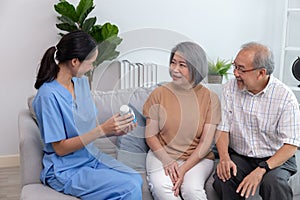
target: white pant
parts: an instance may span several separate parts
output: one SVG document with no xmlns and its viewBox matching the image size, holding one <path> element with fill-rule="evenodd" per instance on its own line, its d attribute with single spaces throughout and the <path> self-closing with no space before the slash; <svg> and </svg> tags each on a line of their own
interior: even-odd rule
<svg viewBox="0 0 300 200">
<path fill-rule="evenodd" d="M 207 199 L 204 187 L 206 181 L 213 169 L 214 164 L 212 160 L 206 159 L 202 160 L 192 168 L 185 174 L 183 182 L 180 189 L 182 198 L 179 196 L 177 197 L 174 196 L 174 191 L 172 191 L 173 185 L 169 176 L 166 176 L 164 170 L 163 166 L 161 162 L 154 154 L 150 149 L 147 155 L 146 165 L 147 169 L 147 177 L 149 186 L 153 196 L 155 200 L 183 200 L 181 199 L 188 200 L 205 200 Z M 184 163 L 184 161 L 178 161 L 179 166 Z"/>
</svg>

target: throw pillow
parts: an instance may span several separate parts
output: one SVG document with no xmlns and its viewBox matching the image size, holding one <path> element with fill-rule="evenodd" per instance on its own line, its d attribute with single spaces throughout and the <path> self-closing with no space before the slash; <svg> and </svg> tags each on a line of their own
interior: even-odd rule
<svg viewBox="0 0 300 200">
<path fill-rule="evenodd" d="M 146 155 L 149 149 L 148 145 L 146 144 L 145 137 L 145 131 L 146 121 L 145 117 L 141 114 L 141 112 L 136 109 L 133 105 L 129 104 L 129 105 L 133 110 L 136 116 L 137 122 L 138 122 L 138 126 L 133 130 L 125 135 L 117 137 L 117 160 L 118 160 L 127 165 L 131 167 L 139 172 L 145 172 L 146 168 L 145 169 L 146 163 Z"/>
<path fill-rule="evenodd" d="M 139 125 L 132 131 L 125 135 L 117 137 L 116 147 L 117 159 L 127 165 L 136 170 L 140 172 L 145 172 L 145 165 L 146 155 L 149 148 L 146 143 L 144 135 L 145 129 L 145 119 L 142 114 L 142 108 L 145 101 L 149 95 L 155 87 L 149 88 L 141 88 L 123 89 L 111 91 L 94 91 L 94 97 L 96 105 L 98 109 L 98 120 L 100 124 L 104 122 L 116 113 L 118 113 L 121 105 L 126 104 L 130 106 L 134 111 Z"/>
</svg>

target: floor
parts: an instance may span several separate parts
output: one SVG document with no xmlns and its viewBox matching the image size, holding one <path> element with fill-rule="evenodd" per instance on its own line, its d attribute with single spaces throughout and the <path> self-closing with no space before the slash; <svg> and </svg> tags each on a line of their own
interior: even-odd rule
<svg viewBox="0 0 300 200">
<path fill-rule="evenodd" d="M 19 167 L 10 167 L 8 168 L 0 168 L 0 200 L 19 200 L 20 198 L 20 178 Z"/>
</svg>

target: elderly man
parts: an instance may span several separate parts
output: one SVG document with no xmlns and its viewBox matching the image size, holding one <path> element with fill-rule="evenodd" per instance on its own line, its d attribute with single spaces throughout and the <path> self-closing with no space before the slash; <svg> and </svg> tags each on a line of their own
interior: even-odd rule
<svg viewBox="0 0 300 200">
<path fill-rule="evenodd" d="M 251 195 L 254 195 L 259 186 L 259 194 L 264 199 L 274 200 L 278 199 L 283 200 L 292 200 L 293 193 L 288 183 L 290 176 L 297 172 L 297 168 L 294 155 L 300 143 L 300 119 L 299 106 L 296 97 L 290 89 L 272 75 L 274 67 L 273 55 L 269 48 L 261 44 L 252 42 L 243 45 L 233 62 L 235 79 L 230 80 L 224 85 L 222 101 L 222 121 L 218 127 L 218 131 L 216 140 L 216 144 L 220 158 L 214 177 L 214 188 L 222 200 L 234 200 L 247 198 Z"/>
</svg>

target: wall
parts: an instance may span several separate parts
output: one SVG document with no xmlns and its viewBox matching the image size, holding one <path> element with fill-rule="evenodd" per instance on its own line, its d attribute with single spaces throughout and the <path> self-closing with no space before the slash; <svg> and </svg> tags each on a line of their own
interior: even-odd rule
<svg viewBox="0 0 300 200">
<path fill-rule="evenodd" d="M 0 10 L 0 45 L 1 43 L 0 51 L 1 63 L 0 67 L 1 73 L 1 79 L 0 90 L 1 94 L 0 107 L 0 125 L 1 129 L 0 134 L 0 154 L 1 156 L 18 154 L 18 126 L 17 124 L 18 112 L 22 109 L 26 108 L 26 98 L 34 93 L 33 85 L 36 71 L 40 58 L 47 47 L 55 43 L 57 39 L 57 33 L 54 22 L 55 20 L 55 14 L 52 9 L 53 5 L 56 1 L 52 0 L 42 1 L 18 1 L 2 0 Z"/>
<path fill-rule="evenodd" d="M 142 0 L 119 1 L 113 0 L 95 0 L 96 7 L 93 13 L 97 15 L 99 23 L 109 21 L 118 25 L 122 35 L 147 28 L 170 31 L 195 41 L 201 44 L 211 59 L 218 57 L 229 59 L 233 58 L 241 44 L 250 41 L 258 41 L 267 44 L 274 50 L 277 64 L 279 62 L 281 42 L 283 7 L 284 3 L 280 0 L 225 0 L 190 0 L 185 2 L 178 0 L 154 0 L 150 1 Z M 56 16 L 53 6 L 57 1 L 52 0 L 42 1 L 33 0 L 21 1 L 2 0 L 0 10 L 0 25 L 1 63 L 0 67 L 2 74 L 0 87 L 1 97 L 0 104 L 1 108 L 0 119 L 0 156 L 18 155 L 18 137 L 17 122 L 18 112 L 27 107 L 26 102 L 27 97 L 35 93 L 33 86 L 37 67 L 41 57 L 46 49 L 52 45 L 56 44 L 58 39 L 57 30 L 55 26 Z M 151 53 L 146 56 L 139 55 L 135 57 L 143 57 L 145 62 L 153 60 Z M 120 45 L 121 55 L 126 55 L 130 49 Z M 165 50 L 178 42 L 174 40 L 164 46 Z"/>
</svg>

